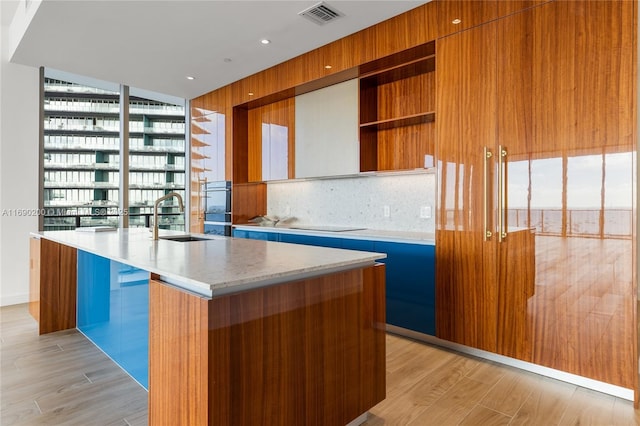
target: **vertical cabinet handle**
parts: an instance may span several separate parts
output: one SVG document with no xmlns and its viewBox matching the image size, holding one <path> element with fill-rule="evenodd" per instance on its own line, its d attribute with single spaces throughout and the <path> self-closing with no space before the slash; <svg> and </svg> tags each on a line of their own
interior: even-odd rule
<svg viewBox="0 0 640 426">
<path fill-rule="evenodd" d="M 506 228 L 507 224 L 506 215 L 506 190 L 505 167 L 505 161 L 508 154 L 506 149 L 501 145 L 499 146 L 498 167 L 498 241 L 503 242 L 507 236 Z"/>
<path fill-rule="evenodd" d="M 488 218 L 489 214 L 488 211 L 489 205 L 488 201 L 489 191 L 488 184 L 489 186 L 489 179 L 488 174 L 489 168 L 488 163 L 493 155 L 491 151 L 486 147 L 484 147 L 483 162 L 483 219 L 484 241 L 488 241 L 493 235 L 488 223 Z"/>
</svg>

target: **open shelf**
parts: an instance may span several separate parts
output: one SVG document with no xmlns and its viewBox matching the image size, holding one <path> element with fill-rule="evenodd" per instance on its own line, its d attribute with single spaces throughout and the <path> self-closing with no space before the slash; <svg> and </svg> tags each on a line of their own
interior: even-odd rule
<svg viewBox="0 0 640 426">
<path fill-rule="evenodd" d="M 372 122 L 364 123 L 360 124 L 360 129 L 365 128 L 375 130 L 385 130 L 393 128 L 406 126 L 427 123 L 435 121 L 435 112 L 426 112 L 417 114 Z"/>
<path fill-rule="evenodd" d="M 427 56 L 429 57 L 417 59 L 407 63 L 397 65 L 384 69 L 374 71 L 360 76 L 361 82 L 363 84 L 382 85 L 414 76 L 435 71 L 435 55 Z"/>
<path fill-rule="evenodd" d="M 435 42 L 432 41 L 362 65 L 360 69 L 359 87 L 360 95 L 360 172 L 412 169 L 424 166 L 425 155 L 434 156 L 435 126 L 431 125 L 435 120 L 436 67 Z"/>
</svg>

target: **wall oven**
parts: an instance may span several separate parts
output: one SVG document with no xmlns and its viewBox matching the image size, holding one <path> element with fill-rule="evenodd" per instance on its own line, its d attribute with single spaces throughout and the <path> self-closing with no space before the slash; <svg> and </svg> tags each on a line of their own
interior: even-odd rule
<svg viewBox="0 0 640 426">
<path fill-rule="evenodd" d="M 204 234 L 213 234 L 227 236 L 231 236 L 231 181 L 222 181 L 210 182 L 204 181 L 201 185 L 201 192 L 202 196 L 201 203 L 202 212 L 204 213 Z"/>
</svg>

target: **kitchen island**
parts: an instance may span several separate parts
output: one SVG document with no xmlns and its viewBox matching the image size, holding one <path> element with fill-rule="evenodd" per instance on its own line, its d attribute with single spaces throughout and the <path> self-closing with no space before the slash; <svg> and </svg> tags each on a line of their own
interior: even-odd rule
<svg viewBox="0 0 640 426">
<path fill-rule="evenodd" d="M 384 265 L 374 264 L 383 254 L 220 237 L 204 237 L 199 241 L 151 240 L 147 229 L 121 229 L 106 232 L 53 231 L 33 235 L 31 241 L 31 312 L 39 321 L 41 333 L 76 327 L 87 316 L 101 310 L 82 306 L 109 297 L 114 285 L 95 286 L 109 270 L 92 267 L 102 262 L 114 262 L 148 274 L 147 300 L 149 424 L 234 425 L 276 424 L 337 425 L 364 421 L 367 410 L 385 398 Z M 129 331 L 124 320 L 121 333 Z M 123 352 L 128 341 L 120 341 Z M 139 315 L 135 322 L 142 322 L 144 317 Z M 114 315 L 107 308 L 104 316 Z"/>
</svg>

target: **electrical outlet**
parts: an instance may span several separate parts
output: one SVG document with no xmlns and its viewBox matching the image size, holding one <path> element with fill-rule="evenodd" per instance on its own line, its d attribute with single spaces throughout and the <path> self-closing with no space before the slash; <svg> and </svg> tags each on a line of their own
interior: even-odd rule
<svg viewBox="0 0 640 426">
<path fill-rule="evenodd" d="M 386 204 L 383 208 L 383 215 L 385 218 L 389 218 L 390 216 L 390 207 L 387 205 Z"/>
<path fill-rule="evenodd" d="M 422 206 L 420 209 L 420 218 L 427 219 L 431 218 L 431 206 Z"/>
</svg>

